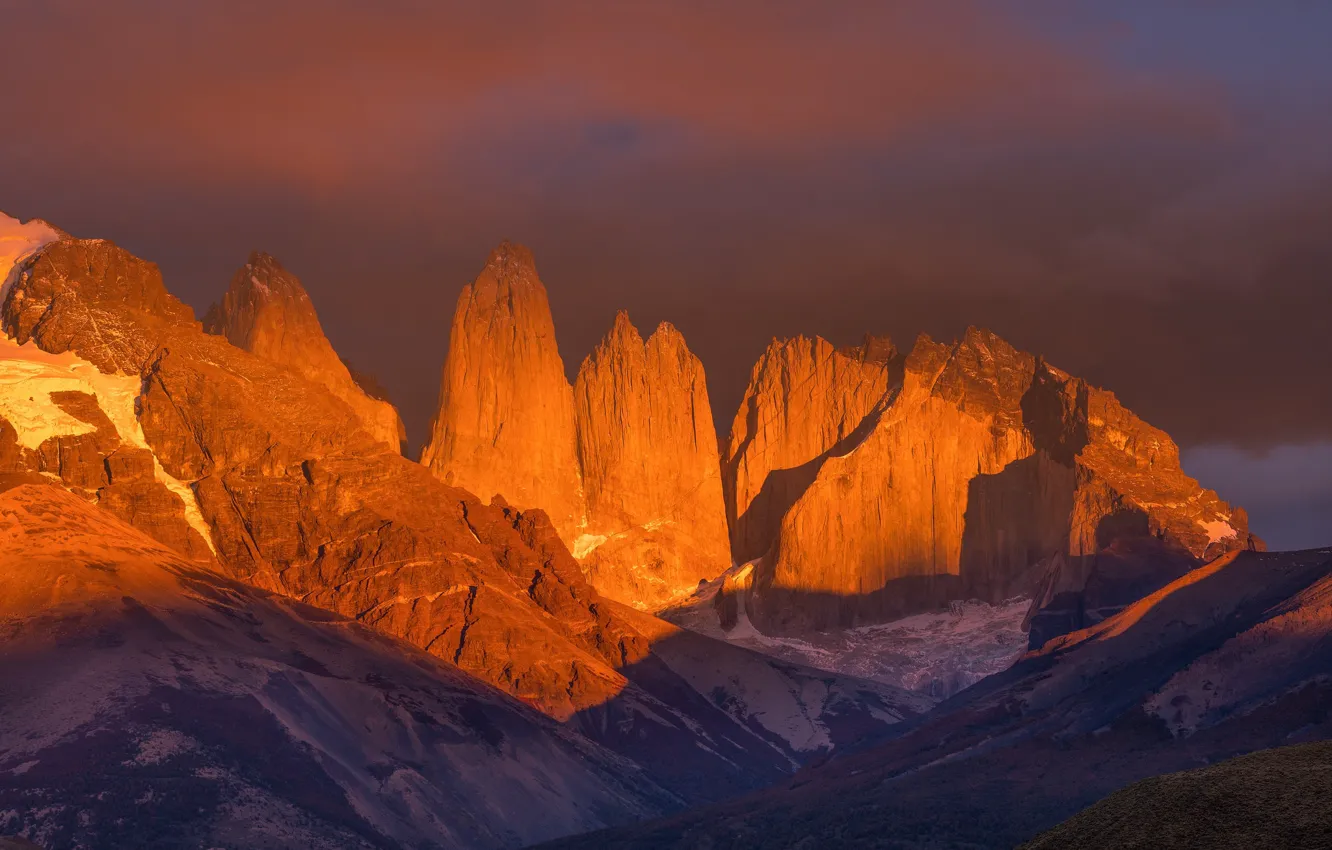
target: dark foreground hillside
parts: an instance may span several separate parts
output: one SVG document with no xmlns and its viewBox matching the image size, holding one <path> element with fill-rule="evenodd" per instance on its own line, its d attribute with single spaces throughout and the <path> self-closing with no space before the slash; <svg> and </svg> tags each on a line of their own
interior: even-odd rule
<svg viewBox="0 0 1332 850">
<path fill-rule="evenodd" d="M 1200 769 L 1146 779 L 1121 790 L 1023 846 L 1023 850 L 1055 850 L 1059 848 L 1163 848 L 1223 850 L 1263 847 L 1332 848 L 1332 743 L 1321 742 L 1258 752 Z"/>
<path fill-rule="evenodd" d="M 982 848 L 1010 850 L 1136 782 L 1282 746 L 1332 740 L 1332 549 L 1292 553 L 1235 552 L 1193 571 L 1097 625 L 1053 640 L 1003 673 L 985 679 L 913 722 L 895 740 L 806 769 L 788 782 L 744 798 L 640 824 L 552 842 L 562 850 L 824 850 Z M 1233 846 L 1330 847 L 1329 843 L 1242 842 Z M 1045 846 L 1114 846 L 1070 840 Z"/>
</svg>

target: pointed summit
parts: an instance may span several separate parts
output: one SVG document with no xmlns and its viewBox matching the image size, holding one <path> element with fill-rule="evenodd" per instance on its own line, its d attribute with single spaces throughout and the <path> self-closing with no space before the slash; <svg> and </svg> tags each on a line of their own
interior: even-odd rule
<svg viewBox="0 0 1332 850">
<path fill-rule="evenodd" d="M 632 322 L 626 310 L 618 310 L 614 318 L 611 330 L 603 341 L 602 345 L 616 341 L 625 340 L 635 340 L 641 345 L 643 341 L 641 335 L 636 327 Z"/>
<path fill-rule="evenodd" d="M 367 430 L 377 440 L 400 452 L 405 432 L 397 411 L 386 402 L 372 398 L 360 388 L 325 336 L 313 304 L 298 278 L 267 253 L 256 251 L 235 274 L 221 302 L 212 306 L 204 319 L 205 331 L 225 337 L 234 345 L 273 362 L 292 368 L 304 377 L 326 388 L 352 408 Z"/>
<path fill-rule="evenodd" d="M 730 565 L 716 438 L 702 364 L 688 349 L 680 332 L 663 322 L 645 343 L 625 312 L 620 311 L 607 335 L 581 366 L 574 390 L 579 452 L 587 510 L 587 528 L 573 546 L 591 583 L 606 596 L 640 607 L 655 608 L 670 599 L 693 591 L 701 579 L 713 579 Z"/>
<path fill-rule="evenodd" d="M 536 270 L 534 257 L 530 249 L 525 246 L 506 239 L 494 248 L 487 259 L 485 270 L 501 280 L 534 282 L 540 285 Z"/>
<path fill-rule="evenodd" d="M 513 506 L 545 508 L 564 540 L 572 539 L 582 521 L 582 504 L 575 453 L 572 392 L 560 357 L 546 291 L 539 278 L 530 250 L 507 240 L 494 249 L 476 280 L 463 288 L 456 306 L 442 379 L 439 408 L 421 460 L 441 481 L 470 490 L 486 501 L 500 493 Z"/>
</svg>

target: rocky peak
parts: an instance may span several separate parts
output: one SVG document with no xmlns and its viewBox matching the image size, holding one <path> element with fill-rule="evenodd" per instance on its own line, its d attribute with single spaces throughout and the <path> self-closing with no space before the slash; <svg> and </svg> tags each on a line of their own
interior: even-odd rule
<svg viewBox="0 0 1332 850">
<path fill-rule="evenodd" d="M 1059 587 L 1081 586 L 1095 574 L 1097 559 L 1113 548 L 1147 551 L 1138 538 L 1154 538 L 1159 549 L 1199 560 L 1245 544 L 1248 538 L 1245 516 L 1179 470 L 1178 450 L 1168 436 L 1123 409 L 1113 395 L 1068 376 L 983 329 L 969 328 L 961 340 L 943 345 L 922 334 L 905 360 L 902 387 L 878 407 L 870 402 L 884 383 L 815 379 L 825 358 L 845 377 L 868 363 L 800 340 L 768 351 L 760 360 L 730 440 L 725 468 L 736 560 L 763 557 L 750 582 L 747 610 L 760 627 L 783 629 L 844 625 L 899 616 L 955 598 L 978 597 L 995 603 L 1016 594 L 1033 594 L 1049 570 L 1060 569 Z M 1172 556 L 1159 578 L 1173 579 L 1180 559 Z M 1113 564 L 1096 582 L 1115 582 Z"/>
<path fill-rule="evenodd" d="M 505 239 L 493 249 L 487 259 L 485 271 L 498 280 L 507 282 L 511 285 L 526 284 L 543 288 L 536 271 L 534 256 L 530 249 L 521 244 Z"/>
<path fill-rule="evenodd" d="M 640 348 L 645 343 L 637 328 L 632 322 L 626 310 L 618 310 L 614 318 L 611 330 L 598 346 L 595 356 L 604 350 L 611 349 L 623 350 L 636 344 Z"/>
<path fill-rule="evenodd" d="M 949 359 L 953 349 L 951 344 L 935 342 L 928 334 L 921 333 L 917 337 L 905 359 L 904 366 L 906 375 L 918 384 L 931 385 Z"/>
<path fill-rule="evenodd" d="M 572 393 L 558 349 L 547 296 L 528 248 L 506 241 L 494 249 L 474 283 L 464 287 L 457 302 L 442 379 L 439 408 L 421 460 L 442 481 L 471 490 L 486 500 L 499 493 L 519 507 L 544 507 L 564 539 L 573 540 L 582 524 L 583 508 L 576 456 Z"/>
<path fill-rule="evenodd" d="M 608 335 L 583 362 L 574 389 L 576 427 L 587 514 L 586 526 L 574 546 L 593 585 L 610 597 L 642 607 L 656 607 L 667 600 L 694 591 L 700 580 L 716 578 L 730 563 L 716 439 L 702 364 L 689 350 L 680 331 L 663 321 L 645 343 L 625 312 L 619 312 Z"/>
<path fill-rule="evenodd" d="M 970 326 L 961 341 L 954 345 L 945 364 L 933 383 L 932 394 L 957 406 L 959 410 L 974 417 L 999 416 L 999 427 L 1021 427 L 1020 401 L 1031 381 L 1035 360 L 1031 355 L 1019 351 L 992 332 Z"/>
<path fill-rule="evenodd" d="M 158 345 L 151 331 L 180 327 L 197 327 L 192 310 L 166 291 L 158 265 L 136 257 L 107 240 L 59 239 L 40 248 L 12 271 L 3 308 L 3 329 L 21 344 L 35 338 L 43 349 L 56 353 L 73 351 L 106 373 L 140 374 Z"/>
<path fill-rule="evenodd" d="M 654 339 L 658 340 L 658 344 L 663 347 L 668 347 L 678 350 L 683 349 L 687 351 L 687 346 L 683 335 L 674 325 L 667 321 L 661 321 L 649 339 L 649 343 Z"/>
<path fill-rule="evenodd" d="M 224 336 L 235 346 L 295 371 L 307 379 L 323 386 L 351 407 L 370 435 L 378 442 L 399 451 L 406 432 L 396 410 L 388 403 L 371 397 L 361 389 L 324 334 L 312 301 L 297 277 L 286 269 L 271 254 L 255 251 L 233 276 L 229 288 L 220 302 L 211 307 L 203 321 L 206 332 Z"/>
<path fill-rule="evenodd" d="M 838 349 L 838 353 L 865 362 L 890 364 L 900 358 L 899 350 L 888 335 L 877 335 L 866 333 L 860 345 L 848 346 Z"/>
<path fill-rule="evenodd" d="M 298 347 L 310 341 L 302 337 L 323 336 L 313 305 L 299 280 L 269 254 L 257 251 L 251 254 L 246 264 L 237 270 L 221 302 L 213 304 L 205 315 L 204 328 L 207 332 L 224 336 L 236 346 L 266 356 L 277 353 L 278 346 Z"/>
<path fill-rule="evenodd" d="M 554 328 L 546 289 L 539 277 L 532 252 L 525 246 L 505 240 L 491 252 L 481 272 L 473 283 L 464 289 L 464 296 L 468 296 L 472 313 L 478 316 L 492 313 L 501 323 L 523 328 L 542 338 L 554 339 Z M 464 305 L 460 296 L 459 309 Z"/>
<path fill-rule="evenodd" d="M 275 257 L 263 251 L 253 251 L 238 276 L 248 272 L 248 288 L 257 291 L 266 299 L 283 299 L 309 301 L 308 295 L 296 276 L 283 267 Z"/>
</svg>

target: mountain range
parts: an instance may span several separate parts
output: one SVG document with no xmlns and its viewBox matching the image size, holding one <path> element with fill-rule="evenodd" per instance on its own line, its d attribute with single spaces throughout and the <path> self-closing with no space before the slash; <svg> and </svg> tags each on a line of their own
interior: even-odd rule
<svg viewBox="0 0 1332 850">
<path fill-rule="evenodd" d="M 1011 846 L 1135 780 L 1266 747 L 1327 737 L 1327 552 L 1264 553 L 1243 512 L 1183 473 L 1176 444 L 1103 391 L 979 328 L 948 344 L 920 336 L 906 352 L 881 336 L 841 349 L 820 338 L 775 339 L 759 360 L 728 434 L 719 439 L 702 363 L 667 322 L 645 337 L 622 312 L 570 382 L 535 259 L 522 245 L 501 243 L 456 303 L 435 416 L 419 462 L 404 456 L 404 424 L 375 382 L 345 364 L 323 333 L 310 293 L 271 255 L 252 253 L 202 320 L 168 291 L 157 267 L 111 243 L 0 215 L 0 588 L 0 830 L 46 846 L 517 847 L 560 838 L 569 846 Z"/>
</svg>

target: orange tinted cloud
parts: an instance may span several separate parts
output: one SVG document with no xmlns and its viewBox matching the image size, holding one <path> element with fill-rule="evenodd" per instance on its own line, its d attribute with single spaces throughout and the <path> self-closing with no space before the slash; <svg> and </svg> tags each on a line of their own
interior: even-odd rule
<svg viewBox="0 0 1332 850">
<path fill-rule="evenodd" d="M 924 132 L 987 134 L 1004 131 L 1085 134 L 1141 121 L 1175 132 L 1215 132 L 1226 122 L 1218 106 L 1107 73 L 1085 58 L 1027 33 L 984 3 L 608 2 L 577 3 L 291 2 L 57 2 L 19 3 L 10 14 L 23 38 L 11 39 L 0 63 L 9 79 L 39 76 L 42 82 L 7 92 L 31 134 L 94 160 L 118 157 L 220 179 L 242 173 L 317 185 L 380 178 L 423 156 L 448 156 L 494 140 L 505 144 L 556 126 L 615 121 L 670 128 L 707 150 L 779 151 L 818 145 L 863 149 Z"/>
<path fill-rule="evenodd" d="M 624 307 L 641 327 L 672 320 L 706 364 L 718 423 L 730 422 L 752 364 L 771 336 L 819 332 L 843 344 L 868 331 L 891 331 L 904 345 L 920 329 L 942 337 L 982 324 L 1117 392 L 1133 408 L 1186 443 L 1289 444 L 1332 437 L 1332 362 L 1316 345 L 1332 334 L 1332 255 L 1325 229 L 1332 212 L 1332 127 L 1325 115 L 1332 68 L 1321 40 L 1332 15 L 1315 3 L 1169 3 L 1146 0 L 883 0 L 821 3 L 747 0 L 544 3 L 327 0 L 2 0 L 0 210 L 46 217 L 80 235 L 109 237 L 162 265 L 171 289 L 202 310 L 253 248 L 271 251 L 302 277 L 338 350 L 385 381 L 417 439 L 434 406 L 453 301 L 496 241 L 507 236 L 532 244 L 549 288 L 565 362 L 574 368 Z"/>
</svg>

